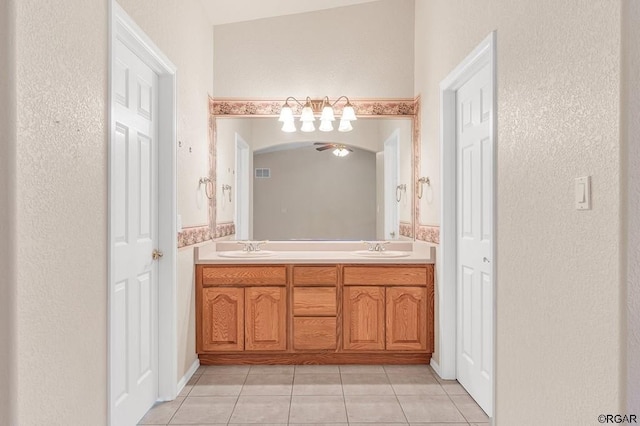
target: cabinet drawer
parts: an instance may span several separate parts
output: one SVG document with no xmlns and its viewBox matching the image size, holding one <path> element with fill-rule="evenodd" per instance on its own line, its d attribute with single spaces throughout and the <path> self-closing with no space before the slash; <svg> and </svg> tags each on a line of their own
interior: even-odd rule
<svg viewBox="0 0 640 426">
<path fill-rule="evenodd" d="M 296 316 L 336 316 L 336 287 L 299 287 L 294 289 L 293 296 L 293 311 Z"/>
<path fill-rule="evenodd" d="M 337 270 L 336 266 L 294 266 L 293 271 L 293 281 L 294 285 L 336 285 L 337 281 Z"/>
<path fill-rule="evenodd" d="M 202 282 L 204 286 L 219 285 L 286 285 L 286 266 L 240 266 L 236 267 L 228 266 L 221 267 L 217 266 L 208 266 L 203 268 L 202 273 Z"/>
<path fill-rule="evenodd" d="M 328 350 L 336 348 L 336 317 L 321 318 L 305 317 L 298 317 L 294 319 L 294 349 L 299 350 L 318 350 L 323 349 Z"/>
<path fill-rule="evenodd" d="M 427 268 L 415 266 L 370 266 L 344 266 L 344 285 L 414 285 L 427 286 Z"/>
</svg>

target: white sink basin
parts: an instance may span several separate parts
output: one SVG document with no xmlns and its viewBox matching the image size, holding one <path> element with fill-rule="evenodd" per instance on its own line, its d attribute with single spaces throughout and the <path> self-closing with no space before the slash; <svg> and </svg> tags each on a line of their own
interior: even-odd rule
<svg viewBox="0 0 640 426">
<path fill-rule="evenodd" d="M 234 251 L 221 251 L 217 253 L 219 257 L 238 258 L 256 258 L 273 256 L 275 253 L 272 251 L 265 250 L 253 251 L 247 251 L 238 250 Z"/>
<path fill-rule="evenodd" d="M 387 250 L 381 251 L 360 250 L 352 252 L 352 254 L 357 256 L 373 258 L 387 258 L 402 257 L 406 257 L 410 255 L 410 253 L 402 251 Z"/>
</svg>

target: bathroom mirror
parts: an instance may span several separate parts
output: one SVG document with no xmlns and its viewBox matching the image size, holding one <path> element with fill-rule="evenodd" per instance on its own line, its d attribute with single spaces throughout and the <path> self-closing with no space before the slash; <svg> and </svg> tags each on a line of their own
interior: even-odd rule
<svg viewBox="0 0 640 426">
<path fill-rule="evenodd" d="M 380 104 L 375 114 L 368 115 L 361 106 L 351 132 L 302 132 L 284 133 L 275 114 L 231 114 L 228 106 L 225 114 L 212 114 L 212 171 L 216 188 L 213 202 L 216 236 L 242 240 L 383 240 L 412 239 L 414 234 L 416 150 L 414 120 L 413 109 L 392 109 L 396 114 L 380 114 Z"/>
</svg>

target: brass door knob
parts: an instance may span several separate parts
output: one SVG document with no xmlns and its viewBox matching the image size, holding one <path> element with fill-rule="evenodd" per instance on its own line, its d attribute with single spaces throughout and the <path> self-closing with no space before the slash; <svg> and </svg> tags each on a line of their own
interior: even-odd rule
<svg viewBox="0 0 640 426">
<path fill-rule="evenodd" d="M 160 251 L 156 249 L 154 249 L 152 253 L 152 256 L 153 260 L 157 260 L 162 257 L 163 257 L 163 253 Z"/>
</svg>

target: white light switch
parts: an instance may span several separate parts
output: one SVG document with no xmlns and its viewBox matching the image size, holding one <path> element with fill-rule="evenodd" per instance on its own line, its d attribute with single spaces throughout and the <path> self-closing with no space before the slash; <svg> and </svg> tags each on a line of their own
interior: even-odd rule
<svg viewBox="0 0 640 426">
<path fill-rule="evenodd" d="M 580 177 L 575 179 L 575 204 L 577 210 L 591 210 L 591 180 L 589 175 L 584 177 Z"/>
</svg>

